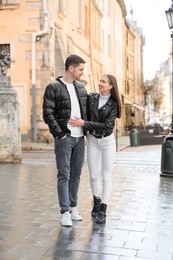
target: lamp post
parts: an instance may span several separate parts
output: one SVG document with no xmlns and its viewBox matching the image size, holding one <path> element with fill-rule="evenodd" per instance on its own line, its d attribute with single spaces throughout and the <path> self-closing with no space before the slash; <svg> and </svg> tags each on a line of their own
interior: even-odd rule
<svg viewBox="0 0 173 260">
<path fill-rule="evenodd" d="M 170 125 L 171 129 L 171 133 L 166 136 L 165 137 L 162 143 L 161 163 L 161 174 L 159 175 L 164 176 L 173 177 L 173 112 L 172 114 L 172 122 Z M 171 84 L 172 98 L 172 113 L 173 111 L 173 0 L 172 0 L 172 4 L 170 8 L 166 11 L 165 11 L 168 23 L 169 29 L 171 29 L 172 48 L 172 53 L 171 51 L 172 59 L 172 80 Z"/>
<path fill-rule="evenodd" d="M 168 26 L 171 31 L 171 36 L 170 34 L 172 41 L 172 49 L 171 53 L 172 61 L 172 75 L 171 86 L 172 96 L 171 94 L 172 100 L 171 99 L 172 103 L 172 113 L 173 111 L 173 0 L 172 1 L 171 7 L 167 10 L 165 11 L 168 23 Z M 171 129 L 171 133 L 173 133 L 173 119 L 172 117 Z"/>
</svg>

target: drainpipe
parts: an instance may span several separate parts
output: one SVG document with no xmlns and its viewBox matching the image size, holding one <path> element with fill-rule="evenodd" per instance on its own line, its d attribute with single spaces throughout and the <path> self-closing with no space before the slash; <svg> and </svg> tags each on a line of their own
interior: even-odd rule
<svg viewBox="0 0 173 260">
<path fill-rule="evenodd" d="M 36 32 L 35 31 L 32 35 L 32 113 L 33 131 L 33 139 L 34 143 L 37 143 L 38 141 L 38 132 L 37 121 L 37 117 L 36 98 L 36 41 L 39 39 L 37 38 L 45 35 L 49 33 L 49 27 L 48 8 L 48 0 L 43 0 L 43 10 L 44 22 L 44 26 L 43 30 Z"/>
<path fill-rule="evenodd" d="M 92 32 L 91 27 L 92 29 L 91 21 L 91 17 L 90 15 L 89 27 L 90 25 L 89 32 L 89 46 L 90 60 L 91 72 L 94 72 L 93 65 L 93 52 L 92 43 L 92 39 L 91 30 Z M 90 76 L 92 77 L 93 86 L 95 93 L 96 91 L 96 89 L 94 79 L 94 73 Z M 89 2 L 89 12 L 92 13 L 91 8 L 92 8 L 91 5 L 91 0 Z M 92 90 L 93 92 L 93 89 Z"/>
</svg>

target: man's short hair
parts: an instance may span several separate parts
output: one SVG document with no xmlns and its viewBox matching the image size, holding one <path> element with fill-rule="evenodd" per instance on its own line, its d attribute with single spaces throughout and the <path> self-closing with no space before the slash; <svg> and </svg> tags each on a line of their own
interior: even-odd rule
<svg viewBox="0 0 173 260">
<path fill-rule="evenodd" d="M 84 65 L 85 62 L 80 56 L 73 54 L 69 56 L 68 56 L 65 62 L 65 70 L 67 71 L 69 67 L 69 66 L 73 66 L 75 67 L 79 66 L 80 63 L 83 63 Z"/>
</svg>

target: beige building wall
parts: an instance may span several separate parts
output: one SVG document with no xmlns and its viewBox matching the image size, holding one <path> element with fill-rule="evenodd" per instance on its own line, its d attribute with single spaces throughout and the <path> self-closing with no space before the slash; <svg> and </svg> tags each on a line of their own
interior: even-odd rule
<svg viewBox="0 0 173 260">
<path fill-rule="evenodd" d="M 42 119 L 42 99 L 45 87 L 50 81 L 54 80 L 57 76 L 62 74 L 64 70 L 64 63 L 65 59 L 69 54 L 76 53 L 84 58 L 86 62 L 86 71 L 84 79 L 87 83 L 86 89 L 90 92 L 96 90 L 95 82 L 97 82 L 102 71 L 103 63 L 102 64 L 101 35 L 101 22 L 102 14 L 95 1 L 87 0 L 82 1 L 78 0 L 73 1 L 67 0 L 52 1 L 44 0 L 40 1 L 32 0 L 30 1 L 25 0 L 11 1 L 15 4 L 6 5 L 2 5 L 0 32 L 1 36 L 0 40 L 0 44 L 10 44 L 10 55 L 14 61 L 11 65 L 8 74 L 11 78 L 12 83 L 18 94 L 20 102 L 20 119 L 22 138 L 28 140 L 32 140 L 33 136 L 34 122 L 36 122 L 36 127 L 35 131 L 39 140 L 43 140 L 41 137 L 43 130 L 47 128 Z M 35 91 L 35 107 L 33 104 L 33 91 Z M 36 114 L 36 121 L 34 121 L 33 114 Z"/>
<path fill-rule="evenodd" d="M 31 94 L 30 96 L 31 82 L 30 78 L 31 70 L 31 57 L 30 59 L 31 51 L 31 32 L 37 28 L 37 17 L 39 17 L 39 12 L 38 1 L 36 5 L 32 4 L 28 5 L 23 1 L 17 1 L 21 3 L 18 5 L 13 5 L 2 7 L 1 13 L 0 34 L 0 44 L 10 44 L 10 54 L 13 60 L 14 60 L 9 69 L 8 74 L 11 78 L 11 82 L 18 94 L 18 97 L 20 101 L 20 118 L 21 132 L 26 134 L 31 125 L 30 121 L 31 107 Z M 32 23 L 34 19 L 35 23 Z"/>
<path fill-rule="evenodd" d="M 101 74 L 106 72 L 115 75 L 117 79 L 121 96 L 124 96 L 126 68 L 125 65 L 125 43 L 126 27 L 125 22 L 126 10 L 125 5 L 123 0 L 105 0 L 101 1 L 95 0 L 59 0 L 55 1 L 51 0 L 42 0 L 38 1 L 34 0 L 14 0 L 14 4 L 6 5 L 2 5 L 1 9 L 0 40 L 0 45 L 6 44 L 10 44 L 10 55 L 14 61 L 8 70 L 8 74 L 11 78 L 12 84 L 17 92 L 20 105 L 20 120 L 22 140 L 31 141 L 36 134 L 37 141 L 49 141 L 50 137 L 47 127 L 42 119 L 42 101 L 44 90 L 48 83 L 64 72 L 64 61 L 69 54 L 75 53 L 82 56 L 86 62 L 86 67 L 84 79 L 86 83 L 87 92 L 98 91 L 98 82 Z M 126 119 L 123 117 L 119 123 L 119 127 L 123 133 L 123 128 Z"/>
<path fill-rule="evenodd" d="M 124 49 L 125 45 L 124 44 L 125 24 L 126 8 L 123 1 L 119 1 L 111 0 L 109 1 L 105 0 L 101 1 L 97 0 L 98 3 L 103 14 L 102 23 L 102 42 L 103 64 L 103 73 L 108 73 L 113 75 L 116 77 L 120 94 L 120 98 L 122 96 L 124 83 L 125 71 L 125 66 Z M 123 117 L 117 120 L 117 125 L 118 131 L 121 135 L 123 132 Z"/>
<path fill-rule="evenodd" d="M 145 106 L 144 102 L 143 81 L 143 47 L 145 43 L 143 34 L 140 28 L 137 27 L 136 22 L 126 19 L 126 46 L 125 57 L 126 63 L 125 68 L 126 66 L 125 77 L 125 84 L 123 101 L 124 111 L 123 109 L 124 115 L 124 121 L 125 129 L 128 130 L 133 126 L 139 127 L 141 124 L 144 125 Z"/>
</svg>

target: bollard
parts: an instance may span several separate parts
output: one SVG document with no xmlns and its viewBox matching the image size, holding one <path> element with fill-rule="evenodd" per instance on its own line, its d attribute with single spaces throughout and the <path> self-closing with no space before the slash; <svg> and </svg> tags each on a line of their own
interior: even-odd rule
<svg viewBox="0 0 173 260">
<path fill-rule="evenodd" d="M 171 133 L 166 136 L 163 141 L 162 146 L 161 163 L 161 176 L 173 177 L 173 112 L 172 114 L 172 122 L 170 126 L 171 126 Z"/>
<path fill-rule="evenodd" d="M 139 146 L 139 131 L 136 129 L 132 129 L 130 132 L 130 142 L 131 146 Z"/>
</svg>

